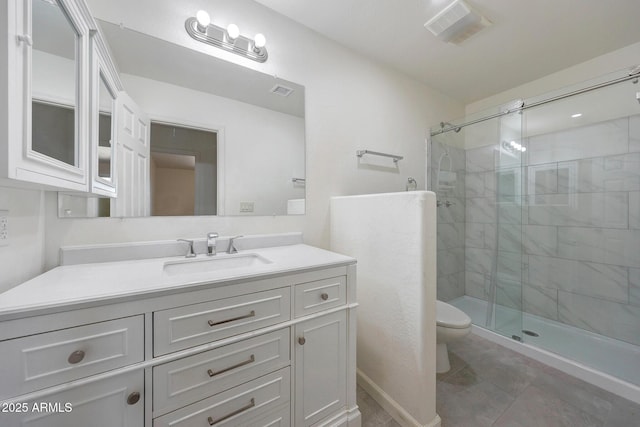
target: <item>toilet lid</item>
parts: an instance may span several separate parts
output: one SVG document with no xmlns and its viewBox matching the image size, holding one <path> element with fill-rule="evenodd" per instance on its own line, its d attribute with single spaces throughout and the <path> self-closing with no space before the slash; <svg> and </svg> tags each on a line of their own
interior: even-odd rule
<svg viewBox="0 0 640 427">
<path fill-rule="evenodd" d="M 441 326 L 451 328 L 461 329 L 469 327 L 471 324 L 471 318 L 465 313 L 452 305 L 436 300 L 436 322 L 437 326 Z"/>
</svg>

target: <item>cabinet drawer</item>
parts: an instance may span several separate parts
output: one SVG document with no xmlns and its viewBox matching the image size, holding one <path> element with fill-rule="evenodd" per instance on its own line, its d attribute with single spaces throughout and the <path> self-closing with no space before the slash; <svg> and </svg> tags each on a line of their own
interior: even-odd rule
<svg viewBox="0 0 640 427">
<path fill-rule="evenodd" d="M 257 419 L 280 406 L 290 401 L 290 371 L 287 367 L 219 394 L 155 419 L 153 423 L 153 427 L 188 427 L 213 426 L 218 427 L 227 426 L 254 426 Z"/>
<path fill-rule="evenodd" d="M 0 398 L 10 397 L 132 364 L 143 360 L 144 356 L 143 315 L 120 319 L 51 332 L 0 342 L 0 353 L 2 362 L 0 366 L 0 377 L 2 381 L 0 388 Z"/>
<path fill-rule="evenodd" d="M 179 408 L 206 397 L 211 396 L 255 378 L 286 366 L 290 363 L 290 336 L 289 327 L 285 329 L 249 339 L 155 367 L 153 371 L 153 383 L 154 387 L 153 400 L 154 414 L 159 415 Z"/>
<path fill-rule="evenodd" d="M 295 317 L 299 317 L 342 305 L 346 303 L 346 276 L 332 278 L 295 285 Z"/>
<path fill-rule="evenodd" d="M 249 420 L 242 425 L 249 427 L 289 427 L 291 422 L 290 420 L 291 414 L 290 406 L 287 404 L 282 407 L 278 409 L 267 414 L 261 414 L 256 418 Z"/>
<path fill-rule="evenodd" d="M 154 313 L 154 355 L 158 356 L 239 334 L 282 322 L 290 319 L 290 293 L 289 288 L 282 288 L 273 290 L 208 302 L 161 311 Z"/>
<path fill-rule="evenodd" d="M 144 425 L 144 371 L 136 371 L 77 387 L 67 389 L 45 397 L 34 400 L 17 402 L 16 406 L 10 407 L 11 412 L 0 413 L 0 426 L 7 427 L 137 427 Z M 134 399 L 134 394 L 139 395 L 138 400 Z"/>
</svg>

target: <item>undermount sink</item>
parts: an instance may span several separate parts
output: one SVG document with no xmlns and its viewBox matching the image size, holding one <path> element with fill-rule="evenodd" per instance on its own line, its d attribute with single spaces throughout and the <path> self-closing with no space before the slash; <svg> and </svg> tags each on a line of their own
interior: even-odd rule
<svg viewBox="0 0 640 427">
<path fill-rule="evenodd" d="M 177 261 L 171 261 L 165 262 L 163 269 L 164 273 L 168 275 L 190 274 L 210 272 L 263 265 L 272 263 L 269 260 L 255 253 L 247 254 L 219 255 L 211 257 L 190 259 L 186 259 Z"/>
</svg>

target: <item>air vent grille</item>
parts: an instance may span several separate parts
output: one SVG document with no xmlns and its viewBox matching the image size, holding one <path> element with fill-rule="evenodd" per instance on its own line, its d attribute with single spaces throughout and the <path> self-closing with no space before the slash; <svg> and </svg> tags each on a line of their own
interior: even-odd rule
<svg viewBox="0 0 640 427">
<path fill-rule="evenodd" d="M 435 35 L 444 41 L 456 44 L 459 44 L 470 37 L 491 24 L 487 19 L 474 11 L 462 0 L 456 0 L 428 21 L 424 26 Z"/>
<path fill-rule="evenodd" d="M 290 95 L 290 94 L 294 92 L 294 89 L 278 84 L 273 87 L 270 91 L 271 92 L 281 96 L 286 97 Z"/>
</svg>

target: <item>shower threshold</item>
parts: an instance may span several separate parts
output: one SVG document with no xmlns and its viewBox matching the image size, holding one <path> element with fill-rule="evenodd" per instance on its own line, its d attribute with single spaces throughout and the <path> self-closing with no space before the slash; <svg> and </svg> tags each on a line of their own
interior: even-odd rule
<svg viewBox="0 0 640 427">
<path fill-rule="evenodd" d="M 497 332 L 485 327 L 487 302 L 473 297 L 463 296 L 447 302 L 468 313 L 474 325 L 473 332 L 483 337 L 614 393 L 640 404 L 640 371 L 637 367 L 640 360 L 640 347 L 629 343 L 607 337 L 555 321 L 526 313 L 522 313 L 522 324 L 520 324 L 521 313 L 517 310 L 502 306 L 496 306 Z M 515 334 L 515 327 L 522 343 L 510 337 Z M 534 331 L 539 336 L 532 336 L 524 331 Z M 501 335 L 503 331 L 508 337 Z"/>
</svg>

